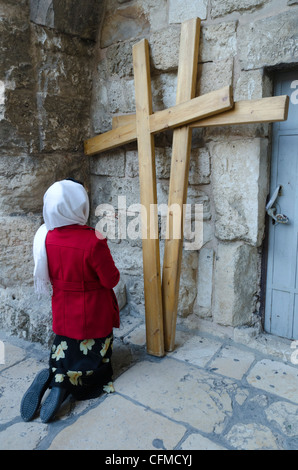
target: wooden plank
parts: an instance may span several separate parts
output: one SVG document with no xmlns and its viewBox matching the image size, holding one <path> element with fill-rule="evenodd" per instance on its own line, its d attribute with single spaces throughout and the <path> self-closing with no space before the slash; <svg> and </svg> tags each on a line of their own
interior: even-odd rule
<svg viewBox="0 0 298 470">
<path fill-rule="evenodd" d="M 152 102 L 150 72 L 149 49 L 147 40 L 143 40 L 133 46 L 133 61 L 135 88 L 136 110 L 136 128 L 138 147 L 139 169 L 140 193 L 140 202 L 147 212 L 142 214 L 142 239 L 145 309 L 147 352 L 152 355 L 159 356 L 164 356 L 163 318 L 161 286 L 159 240 L 158 235 L 158 220 L 157 209 L 154 213 L 150 212 L 152 207 L 157 208 L 157 201 L 155 159 L 154 137 L 150 131 L 149 118 L 152 112 Z M 152 228 L 155 234 L 157 234 L 156 238 L 151 236 Z"/>
<path fill-rule="evenodd" d="M 179 291 L 182 255 L 183 239 L 183 228 L 184 224 L 181 216 L 181 233 L 180 238 L 175 238 L 173 227 L 173 218 L 168 210 L 168 217 L 167 221 L 169 229 L 168 237 L 165 241 L 165 247 L 163 264 L 162 283 L 162 291 L 164 323 L 165 350 L 170 351 L 174 350 Z M 200 26 L 200 19 L 183 22 L 181 29 L 178 74 L 176 100 L 177 105 L 191 100 L 195 97 L 197 74 L 197 68 L 199 48 Z M 187 125 L 174 130 L 173 135 L 171 167 L 170 182 L 168 201 L 168 208 L 174 204 L 179 206 L 181 215 L 183 212 L 183 204 L 186 204 L 189 169 L 189 164 L 191 148 L 191 130 Z M 220 103 L 209 100 L 206 103 L 206 111 L 211 111 Z"/>
<path fill-rule="evenodd" d="M 192 122 L 190 126 L 193 128 L 216 126 L 222 126 L 259 123 L 274 122 L 283 121 L 287 120 L 289 105 L 289 99 L 288 95 L 265 98 L 257 100 L 251 100 L 235 102 L 234 107 L 232 110 L 201 120 L 197 122 Z"/>
<path fill-rule="evenodd" d="M 183 125 L 187 124 L 198 119 L 202 119 L 208 116 L 231 109 L 233 105 L 232 90 L 231 85 L 223 88 L 174 106 L 165 110 L 159 111 L 149 116 L 149 123 L 150 133 L 156 133 Z M 84 142 L 84 150 L 86 155 L 93 155 L 97 153 L 117 147 L 136 140 L 136 126 L 134 121 L 125 126 L 117 128 L 89 139 Z"/>
<path fill-rule="evenodd" d="M 263 123 L 284 121 L 287 120 L 289 105 L 289 95 L 283 95 L 274 97 L 264 98 L 257 100 L 246 100 L 235 102 L 233 109 L 226 111 L 222 113 L 193 122 L 188 125 L 192 128 L 195 128 L 217 126 L 223 126 L 243 124 Z M 128 114 L 126 115 L 120 115 L 113 118 L 112 123 L 113 129 L 118 128 L 124 125 L 135 125 L 135 114 Z"/>
<path fill-rule="evenodd" d="M 125 126 L 121 126 L 120 128 L 113 129 L 104 133 L 91 138 L 84 141 L 84 152 L 87 156 L 91 156 L 102 152 L 108 150 L 118 147 L 136 140 L 137 137 L 136 132 L 136 116 L 134 113 L 134 118 L 133 122 Z"/>
<path fill-rule="evenodd" d="M 201 119 L 224 111 L 232 108 L 234 104 L 232 94 L 232 86 L 226 86 L 226 87 L 189 100 L 170 108 L 158 112 L 150 116 L 150 129 L 152 133 L 160 132 L 169 129 L 182 126 L 191 123 L 197 119 Z"/>
</svg>

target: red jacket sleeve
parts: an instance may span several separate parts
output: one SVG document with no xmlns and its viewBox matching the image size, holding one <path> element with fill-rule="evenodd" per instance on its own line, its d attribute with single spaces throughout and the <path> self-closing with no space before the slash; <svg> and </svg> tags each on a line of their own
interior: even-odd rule
<svg viewBox="0 0 298 470">
<path fill-rule="evenodd" d="M 93 265 L 102 285 L 107 288 L 111 289 L 117 285 L 120 278 L 120 274 L 115 264 L 109 249 L 106 239 L 98 239 L 92 250 L 92 265 Z"/>
</svg>

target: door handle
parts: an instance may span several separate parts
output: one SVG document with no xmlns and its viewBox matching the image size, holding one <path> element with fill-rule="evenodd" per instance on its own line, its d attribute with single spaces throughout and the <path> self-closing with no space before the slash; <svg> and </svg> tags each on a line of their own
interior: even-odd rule
<svg viewBox="0 0 298 470">
<path fill-rule="evenodd" d="M 277 213 L 277 209 L 274 206 L 278 197 L 280 194 L 282 187 L 281 185 L 278 185 L 274 191 L 272 196 L 266 206 L 266 210 L 269 216 L 272 217 L 273 221 L 272 221 L 275 225 L 275 223 L 288 224 L 289 220 L 287 216 L 283 214 Z"/>
</svg>

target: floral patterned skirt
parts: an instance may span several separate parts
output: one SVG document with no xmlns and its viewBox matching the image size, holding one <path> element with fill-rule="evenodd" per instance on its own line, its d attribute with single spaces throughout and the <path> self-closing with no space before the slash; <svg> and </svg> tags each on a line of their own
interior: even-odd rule
<svg viewBox="0 0 298 470">
<path fill-rule="evenodd" d="M 110 393 L 114 391 L 112 379 L 113 371 L 111 361 L 113 342 L 113 333 L 104 338 L 81 340 L 72 339 L 64 336 L 56 335 L 52 347 L 50 355 L 49 364 L 52 374 L 52 379 L 50 384 L 50 388 L 56 386 L 64 388 L 76 399 L 81 400 L 98 397 L 103 391 Z"/>
</svg>

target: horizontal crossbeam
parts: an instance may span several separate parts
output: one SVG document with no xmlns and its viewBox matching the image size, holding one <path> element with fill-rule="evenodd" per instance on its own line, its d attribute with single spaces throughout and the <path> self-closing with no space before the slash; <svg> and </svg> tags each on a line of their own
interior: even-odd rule
<svg viewBox="0 0 298 470">
<path fill-rule="evenodd" d="M 224 112 L 216 115 L 192 122 L 189 125 L 190 128 L 195 128 L 244 124 L 262 123 L 283 121 L 287 120 L 289 104 L 289 99 L 288 95 L 281 95 L 283 96 L 272 97 L 255 100 L 246 100 L 235 102 L 233 109 Z M 131 126 L 135 121 L 135 114 L 128 114 L 113 117 L 112 125 L 113 129 L 126 126 Z"/>
<path fill-rule="evenodd" d="M 232 90 L 231 85 L 195 98 L 186 102 L 155 113 L 149 116 L 149 124 L 150 132 L 153 134 L 185 125 L 190 123 L 228 110 L 233 107 L 233 103 Z M 137 139 L 135 115 L 130 122 L 124 126 L 120 127 L 86 140 L 84 144 L 85 155 L 93 155 L 131 142 Z"/>
</svg>

